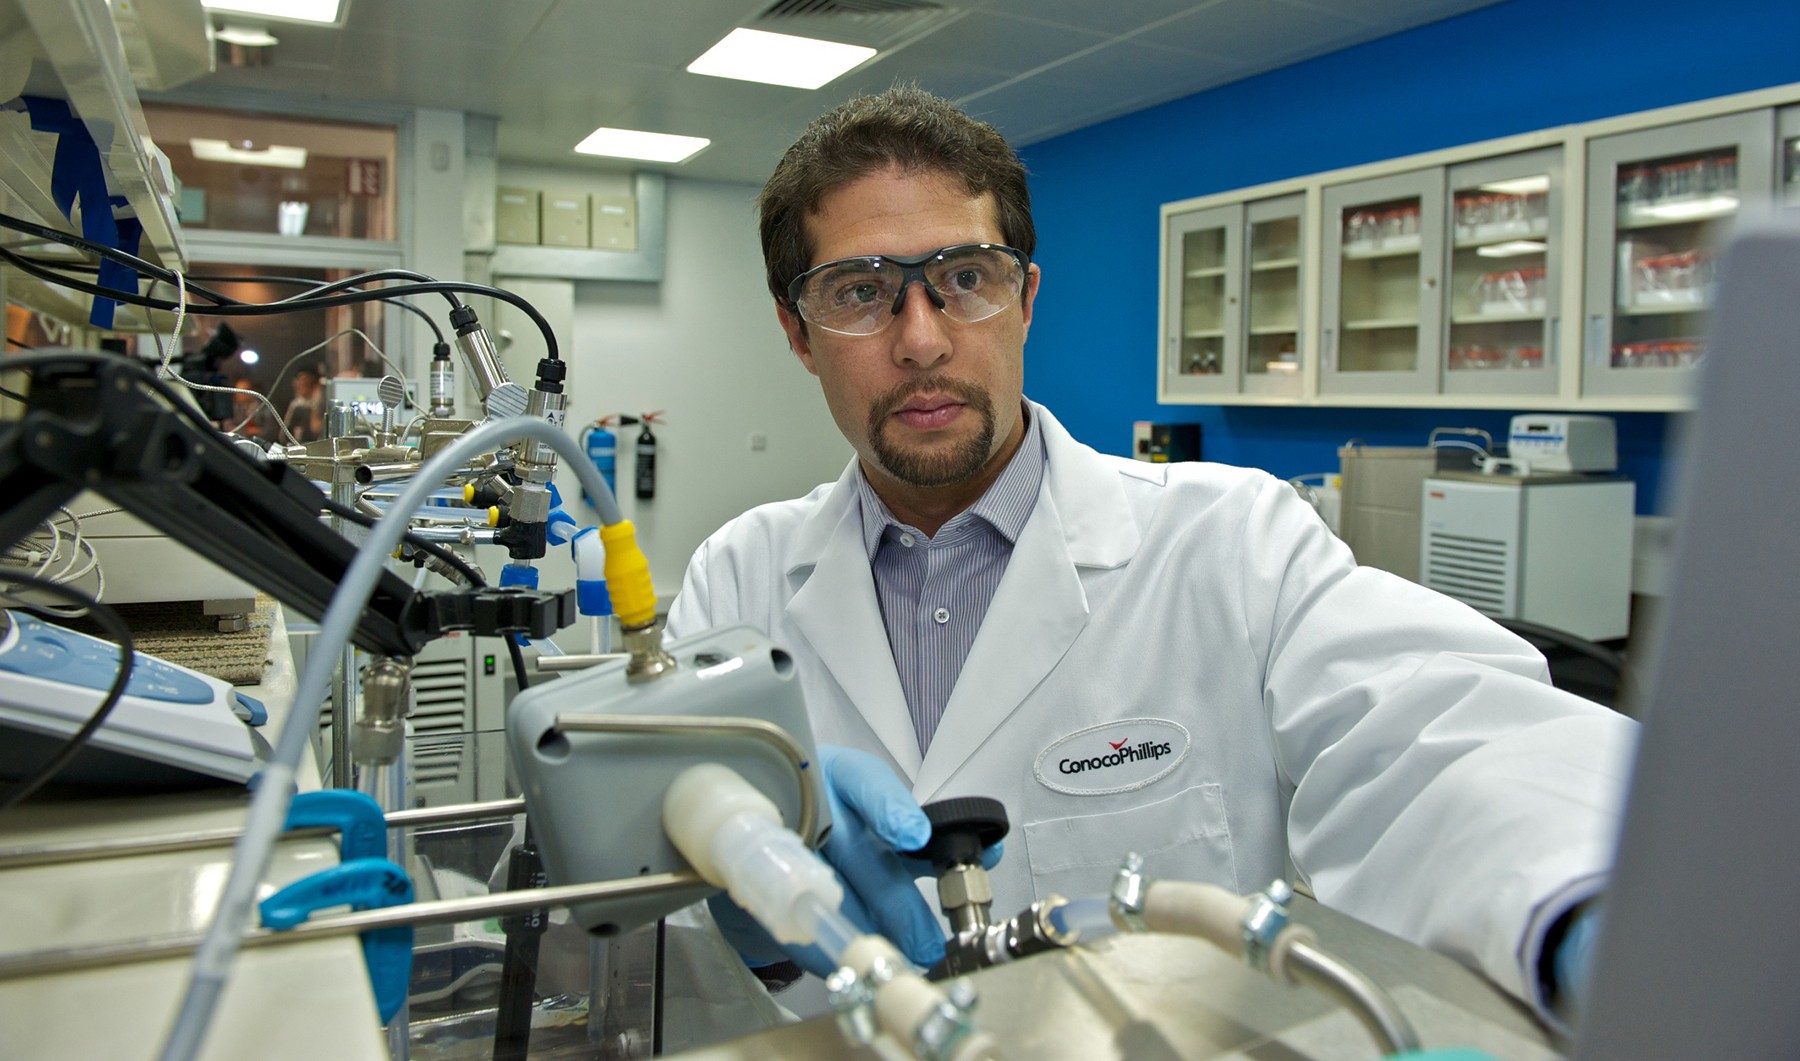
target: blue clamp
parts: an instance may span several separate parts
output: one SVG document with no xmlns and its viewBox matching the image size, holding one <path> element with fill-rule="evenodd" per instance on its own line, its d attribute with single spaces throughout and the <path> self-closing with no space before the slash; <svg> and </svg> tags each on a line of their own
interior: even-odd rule
<svg viewBox="0 0 1800 1061">
<path fill-rule="evenodd" d="M 415 894 L 411 880 L 400 867 L 383 858 L 357 858 L 293 882 L 258 905 L 264 927 L 281 932 L 304 922 L 316 910 L 348 904 L 355 911 L 412 903 Z M 393 1019 L 407 998 L 412 970 L 413 930 L 409 924 L 368 930 L 360 934 L 365 963 L 383 1024 Z"/>
<path fill-rule="evenodd" d="M 387 829 L 384 811 L 373 798 L 363 793 L 347 789 L 329 789 L 300 793 L 293 796 L 283 830 L 319 827 L 333 828 L 340 833 L 340 862 L 382 858 L 387 852 Z"/>
</svg>

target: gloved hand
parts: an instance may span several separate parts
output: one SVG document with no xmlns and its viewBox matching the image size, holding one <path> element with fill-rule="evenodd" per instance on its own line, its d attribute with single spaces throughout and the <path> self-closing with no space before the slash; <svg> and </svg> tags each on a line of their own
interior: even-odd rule
<svg viewBox="0 0 1800 1061">
<path fill-rule="evenodd" d="M 923 860 L 903 858 L 898 852 L 918 849 L 930 838 L 930 823 L 904 783 L 883 761 L 864 751 L 830 745 L 818 746 L 818 764 L 834 824 L 821 854 L 835 870 L 846 891 L 840 910 L 859 928 L 888 937 L 912 962 L 927 968 L 945 957 L 944 934 L 936 916 L 920 894 L 913 880 L 933 872 Z M 834 965 L 815 947 L 784 948 L 722 892 L 708 902 L 723 935 L 753 967 L 791 958 L 807 971 L 824 976 Z M 997 862 L 1001 848 L 997 845 L 983 856 L 989 866 Z"/>
<path fill-rule="evenodd" d="M 1552 958 L 1552 974 L 1554 985 L 1553 1007 L 1560 1018 L 1572 1025 L 1576 1024 L 1585 1006 L 1587 989 L 1594 951 L 1597 945 L 1602 919 L 1602 910 L 1597 902 L 1589 902 L 1573 911 Z"/>
</svg>

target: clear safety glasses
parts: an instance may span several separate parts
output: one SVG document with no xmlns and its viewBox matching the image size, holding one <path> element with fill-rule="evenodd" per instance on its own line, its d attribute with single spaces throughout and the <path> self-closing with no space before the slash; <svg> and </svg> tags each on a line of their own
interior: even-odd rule
<svg viewBox="0 0 1800 1061">
<path fill-rule="evenodd" d="M 869 335 L 883 330 L 900 310 L 912 282 L 918 281 L 933 304 L 953 320 L 971 324 L 990 318 L 1017 302 L 1023 289 L 1028 263 L 1023 252 L 1001 244 L 955 245 L 914 257 L 880 256 L 850 258 L 824 263 L 798 276 L 788 287 L 789 298 L 804 321 L 840 335 Z"/>
</svg>

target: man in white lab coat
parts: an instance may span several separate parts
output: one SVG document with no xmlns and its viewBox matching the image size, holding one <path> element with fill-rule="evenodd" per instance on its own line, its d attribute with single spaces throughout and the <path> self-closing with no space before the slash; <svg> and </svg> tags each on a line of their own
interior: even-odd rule
<svg viewBox="0 0 1800 1061">
<path fill-rule="evenodd" d="M 1604 886 L 1636 727 L 1625 718 L 1551 688 L 1540 655 L 1466 606 L 1387 573 L 1361 567 L 1288 485 L 1260 472 L 1209 464 L 1156 465 L 1096 454 L 1023 394 L 1023 353 L 1040 282 L 1023 168 L 997 132 L 914 88 L 850 101 L 812 125 L 784 158 L 762 195 L 762 238 L 779 321 L 857 454 L 838 481 L 796 500 L 760 506 L 723 527 L 695 554 L 668 624 L 677 635 L 740 620 L 761 628 L 795 655 L 819 742 L 867 752 L 828 765 L 843 835 L 829 853 L 863 903 L 854 911 L 928 961 L 915 927 L 927 908 L 892 852 L 912 826 L 883 784 L 923 802 L 958 795 L 989 795 L 1005 803 L 1015 827 L 993 876 L 996 916 L 1011 916 L 1036 897 L 1103 895 L 1123 854 L 1143 853 L 1149 876 L 1211 881 L 1244 893 L 1296 872 L 1325 904 L 1459 958 L 1540 1007 L 1556 986 L 1552 959 L 1578 908 Z"/>
</svg>

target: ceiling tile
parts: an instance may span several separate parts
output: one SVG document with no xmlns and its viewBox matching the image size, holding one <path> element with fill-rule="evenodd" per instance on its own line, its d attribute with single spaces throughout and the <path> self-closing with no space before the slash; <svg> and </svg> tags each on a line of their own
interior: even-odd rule
<svg viewBox="0 0 1800 1061">
<path fill-rule="evenodd" d="M 1051 23 L 1091 31 L 1107 37 L 1128 35 L 1182 12 L 1211 6 L 1220 0 L 1175 0 L 1112 0 L 1103 4 L 1090 0 L 1032 0 L 1028 3 L 1009 3 L 996 6 L 1006 9 L 1006 17 L 1018 20 Z"/>
<path fill-rule="evenodd" d="M 698 178 L 758 183 L 806 123 L 843 100 L 906 80 L 961 102 L 1022 145 L 1235 79 L 1487 5 L 1491 0 L 1096 0 L 942 0 L 963 14 L 815 92 L 689 75 L 684 66 L 734 26 L 753 23 L 771 0 L 353 0 L 344 29 L 282 26 L 271 66 L 256 69 L 220 68 L 190 94 L 211 105 L 272 94 L 298 101 L 372 102 L 464 110 L 496 116 L 502 157 L 580 166 L 572 145 L 600 123 L 708 136 L 714 145 L 687 165 L 660 168 Z"/>
</svg>

